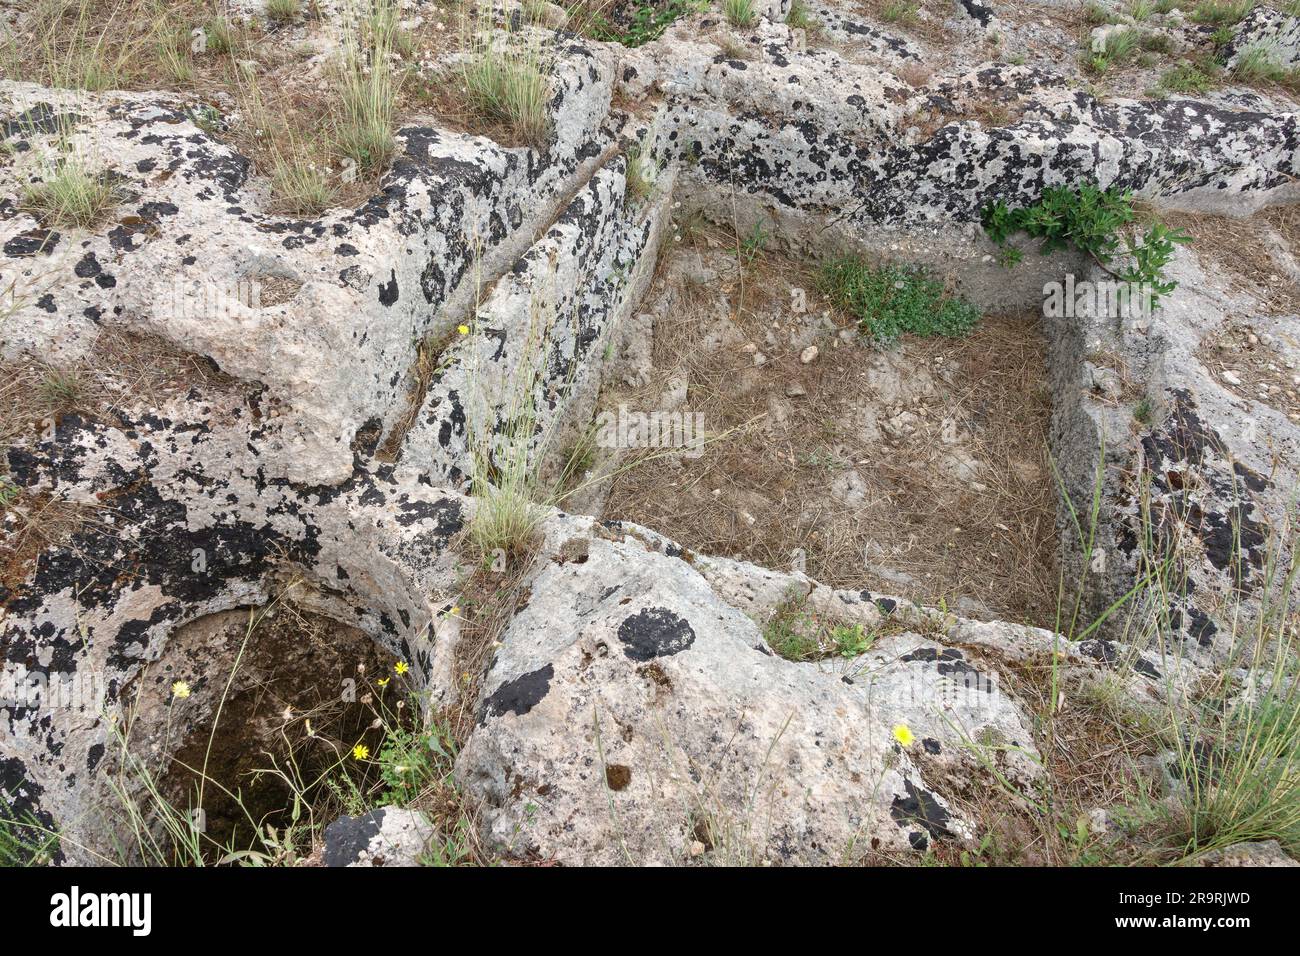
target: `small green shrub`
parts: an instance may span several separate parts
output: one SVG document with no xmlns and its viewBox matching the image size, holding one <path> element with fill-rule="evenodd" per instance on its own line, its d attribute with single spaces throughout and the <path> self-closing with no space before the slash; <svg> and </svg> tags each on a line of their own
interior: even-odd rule
<svg viewBox="0 0 1300 956">
<path fill-rule="evenodd" d="M 1163 269 L 1172 258 L 1176 245 L 1190 242 L 1191 238 L 1180 230 L 1172 230 L 1158 222 L 1149 226 L 1139 243 L 1129 233 L 1137 218 L 1131 194 L 1114 188 L 1103 191 L 1088 184 L 1077 188 L 1048 187 L 1037 202 L 1029 206 L 1012 209 L 1000 202 L 986 208 L 982 217 L 984 227 L 995 244 L 1004 245 L 1012 235 L 1021 231 L 1041 240 L 1044 255 L 1070 246 L 1089 255 L 1120 281 L 1149 284 L 1152 304 L 1176 287 L 1176 283 L 1163 279 Z M 1117 269 L 1111 268 L 1118 258 L 1126 261 Z"/>
<path fill-rule="evenodd" d="M 1168 34 L 1145 32 L 1140 35 L 1139 44 L 1142 50 L 1153 53 L 1169 54 L 1172 50 L 1172 42 Z"/>
<path fill-rule="evenodd" d="M 941 284 L 922 270 L 895 265 L 873 267 L 860 257 L 850 256 L 833 260 L 823 268 L 820 278 L 822 288 L 836 305 L 856 316 L 861 333 L 880 343 L 890 343 L 905 333 L 923 336 L 959 337 L 968 334 L 980 320 L 980 311 L 962 299 L 947 295 Z"/>
<path fill-rule="evenodd" d="M 21 495 L 21 489 L 8 476 L 0 475 L 0 515 L 16 502 Z"/>
<path fill-rule="evenodd" d="M 1220 81 L 1221 70 L 1211 58 L 1206 57 L 1193 62 L 1181 62 L 1163 74 L 1159 83 L 1162 89 L 1171 92 L 1187 94 L 1202 94 L 1217 87 Z"/>
<path fill-rule="evenodd" d="M 619 43 L 628 47 L 638 47 L 659 38 L 677 19 L 703 9 L 707 6 L 707 0 L 673 0 L 662 6 L 649 0 L 642 0 L 631 12 L 629 25 L 620 29 L 599 13 L 592 16 L 589 31 L 594 38 Z"/>
<path fill-rule="evenodd" d="M 1139 424 L 1146 425 L 1150 425 L 1153 419 L 1153 405 L 1152 400 L 1148 397 L 1144 396 L 1135 405 L 1132 412 L 1133 417 Z"/>
<path fill-rule="evenodd" d="M 755 260 L 765 249 L 770 237 L 763 222 L 759 221 L 755 223 L 749 234 L 740 243 L 740 257 L 746 266 L 752 265 Z"/>
<path fill-rule="evenodd" d="M 862 623 L 850 625 L 837 625 L 830 630 L 830 640 L 839 656 L 846 658 L 854 658 L 868 651 L 875 643 L 876 635 L 867 633 Z"/>
<path fill-rule="evenodd" d="M 763 629 L 763 638 L 776 654 L 788 660 L 799 662 L 824 659 L 835 655 L 849 660 L 869 651 L 876 641 L 876 634 L 868 632 L 861 623 L 823 622 L 807 606 L 806 597 L 794 590 L 774 609 Z"/>
<path fill-rule="evenodd" d="M 419 733 L 398 725 L 390 726 L 377 758 L 384 790 L 377 800 L 377 805 L 405 806 L 434 786 L 451 786 L 451 770 L 456 751 L 454 741 L 449 730 L 434 723 L 427 731 Z"/>
</svg>

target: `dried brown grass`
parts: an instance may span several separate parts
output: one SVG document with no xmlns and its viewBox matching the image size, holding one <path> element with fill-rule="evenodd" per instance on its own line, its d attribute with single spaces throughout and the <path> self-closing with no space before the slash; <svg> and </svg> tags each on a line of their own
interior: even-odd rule
<svg viewBox="0 0 1300 956">
<path fill-rule="evenodd" d="M 605 395 L 605 407 L 656 408 L 668 377 L 689 381 L 688 409 L 702 414 L 709 433 L 726 436 L 707 445 L 698 459 L 667 457 L 652 450 L 629 452 L 612 480 L 604 516 L 643 523 L 702 553 L 736 556 L 768 567 L 787 568 L 796 549 L 806 553 L 808 574 L 836 587 L 881 589 L 927 603 L 968 596 L 1009 618 L 1049 624 L 1056 597 L 1055 504 L 1045 453 L 1049 401 L 1043 376 L 1043 341 L 1032 319 L 989 319 L 967 340 L 903 340 L 899 355 L 918 368 L 942 361 L 953 376 L 918 433 L 901 441 L 864 441 L 854 424 L 879 401 L 863 370 L 873 357 L 864 346 L 821 343 L 821 358 L 802 366 L 797 348 L 760 346 L 769 363 L 755 370 L 752 357 L 735 345 L 710 352 L 701 346 L 703 332 L 725 308 L 750 342 L 761 343 L 771 314 L 789 305 L 791 287 L 813 290 L 815 280 L 799 264 L 767 254 L 750 274 L 733 271 L 718 290 L 682 287 L 673 306 L 655 317 L 654 377 L 643 389 Z M 985 463 L 979 492 L 944 470 L 943 419 L 955 421 L 972 436 L 967 448 Z M 853 467 L 868 488 L 866 502 L 846 505 L 829 493 L 830 484 Z M 910 585 L 872 570 L 879 567 L 912 576 Z M 802 386 L 806 397 L 786 398 L 789 384 Z M 823 307 L 809 291 L 809 308 L 814 314 Z"/>
<path fill-rule="evenodd" d="M 1207 271 L 1228 275 L 1234 289 L 1254 297 L 1268 314 L 1300 314 L 1300 287 L 1279 268 L 1269 248 L 1267 237 L 1274 229 L 1300 264 L 1300 206 L 1282 206 L 1267 209 L 1245 219 L 1192 213 L 1161 213 L 1163 220 L 1171 227 L 1182 228 L 1193 237 L 1192 248 Z"/>
</svg>

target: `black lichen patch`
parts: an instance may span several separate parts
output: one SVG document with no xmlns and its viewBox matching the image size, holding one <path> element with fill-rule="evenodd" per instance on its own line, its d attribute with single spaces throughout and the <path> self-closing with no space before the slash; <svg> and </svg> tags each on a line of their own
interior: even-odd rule
<svg viewBox="0 0 1300 956">
<path fill-rule="evenodd" d="M 912 662 L 935 663 L 938 674 L 948 677 L 969 688 L 978 689 L 990 694 L 994 689 L 994 683 L 990 677 L 966 661 L 961 651 L 952 648 L 938 649 L 931 647 L 921 647 L 901 657 L 902 662 Z"/>
<path fill-rule="evenodd" d="M 923 788 L 918 788 L 909 780 L 905 778 L 904 783 L 907 797 L 896 795 L 891 806 L 890 815 L 901 828 L 906 829 L 918 826 L 934 839 L 949 838 L 953 836 L 947 825 L 951 819 L 950 815 L 933 794 Z M 923 835 L 913 832 L 909 837 L 914 848 L 922 850 L 928 846 L 928 842 Z"/>
<path fill-rule="evenodd" d="M 642 662 L 679 653 L 693 645 L 696 635 L 689 622 L 668 609 L 660 607 L 650 607 L 642 610 L 624 620 L 619 626 L 618 633 L 619 640 L 625 645 L 624 652 L 629 659 Z"/>
<path fill-rule="evenodd" d="M 328 867 L 344 867 L 357 861 L 370 842 L 380 831 L 386 810 L 381 808 L 357 817 L 342 816 L 325 827 L 324 836 L 323 863 Z"/>
<path fill-rule="evenodd" d="M 489 717 L 501 716 L 508 713 L 518 716 L 525 715 L 544 699 L 550 688 L 550 683 L 554 676 L 554 665 L 548 664 L 543 667 L 502 684 L 484 703 L 483 710 L 479 723 L 483 725 Z"/>
<path fill-rule="evenodd" d="M 3 247 L 4 256 L 15 258 L 30 257 L 51 252 L 61 239 L 60 234 L 40 228 L 36 228 L 17 235 L 8 240 Z"/>
</svg>

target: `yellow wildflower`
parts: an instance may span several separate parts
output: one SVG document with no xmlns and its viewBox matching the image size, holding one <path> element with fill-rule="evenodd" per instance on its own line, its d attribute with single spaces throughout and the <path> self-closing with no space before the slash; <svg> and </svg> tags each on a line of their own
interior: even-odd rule
<svg viewBox="0 0 1300 956">
<path fill-rule="evenodd" d="M 398 661 L 394 668 L 396 674 L 400 676 L 406 673 L 410 669 L 405 661 Z"/>
<path fill-rule="evenodd" d="M 188 683 L 182 680 L 178 680 L 172 684 L 171 689 L 173 695 L 176 699 L 181 700 L 188 699 L 191 695 L 191 689 Z"/>
<path fill-rule="evenodd" d="M 464 324 L 460 324 L 457 329 L 458 333 L 463 336 L 468 334 L 470 330 L 468 326 Z"/>
<path fill-rule="evenodd" d="M 352 753 L 355 760 L 363 760 L 369 757 L 370 752 L 368 746 L 359 743 L 354 746 Z"/>
<path fill-rule="evenodd" d="M 388 685 L 390 679 L 388 677 L 384 677 L 377 680 L 376 682 L 378 687 L 382 689 Z"/>
<path fill-rule="evenodd" d="M 914 735 L 908 726 L 904 724 L 899 724 L 894 726 L 893 731 L 893 736 L 898 743 L 905 747 L 909 747 L 914 743 L 915 739 Z"/>
</svg>

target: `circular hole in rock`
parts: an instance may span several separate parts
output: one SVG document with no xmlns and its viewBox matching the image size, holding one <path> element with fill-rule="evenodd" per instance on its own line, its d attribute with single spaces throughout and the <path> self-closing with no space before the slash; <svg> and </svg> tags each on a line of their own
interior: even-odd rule
<svg viewBox="0 0 1300 956">
<path fill-rule="evenodd" d="M 164 830 L 163 815 L 194 820 L 205 861 L 215 862 L 233 850 L 265 851 L 268 826 L 284 841 L 298 802 L 295 853 L 310 850 L 309 822 L 323 825 L 341 813 L 359 810 L 381 782 L 377 760 L 386 735 L 416 708 L 396 706 L 407 690 L 395 672 L 395 662 L 363 631 L 281 601 L 267 608 L 216 613 L 187 624 L 171 634 L 161 659 L 147 669 L 133 704 L 128 741 L 136 754 L 169 754 L 162 768 L 150 763 L 160 797 L 172 810 L 159 806 L 156 799 L 140 799 L 147 825 Z M 148 791 L 138 769 L 124 783 L 135 792 Z"/>
</svg>

